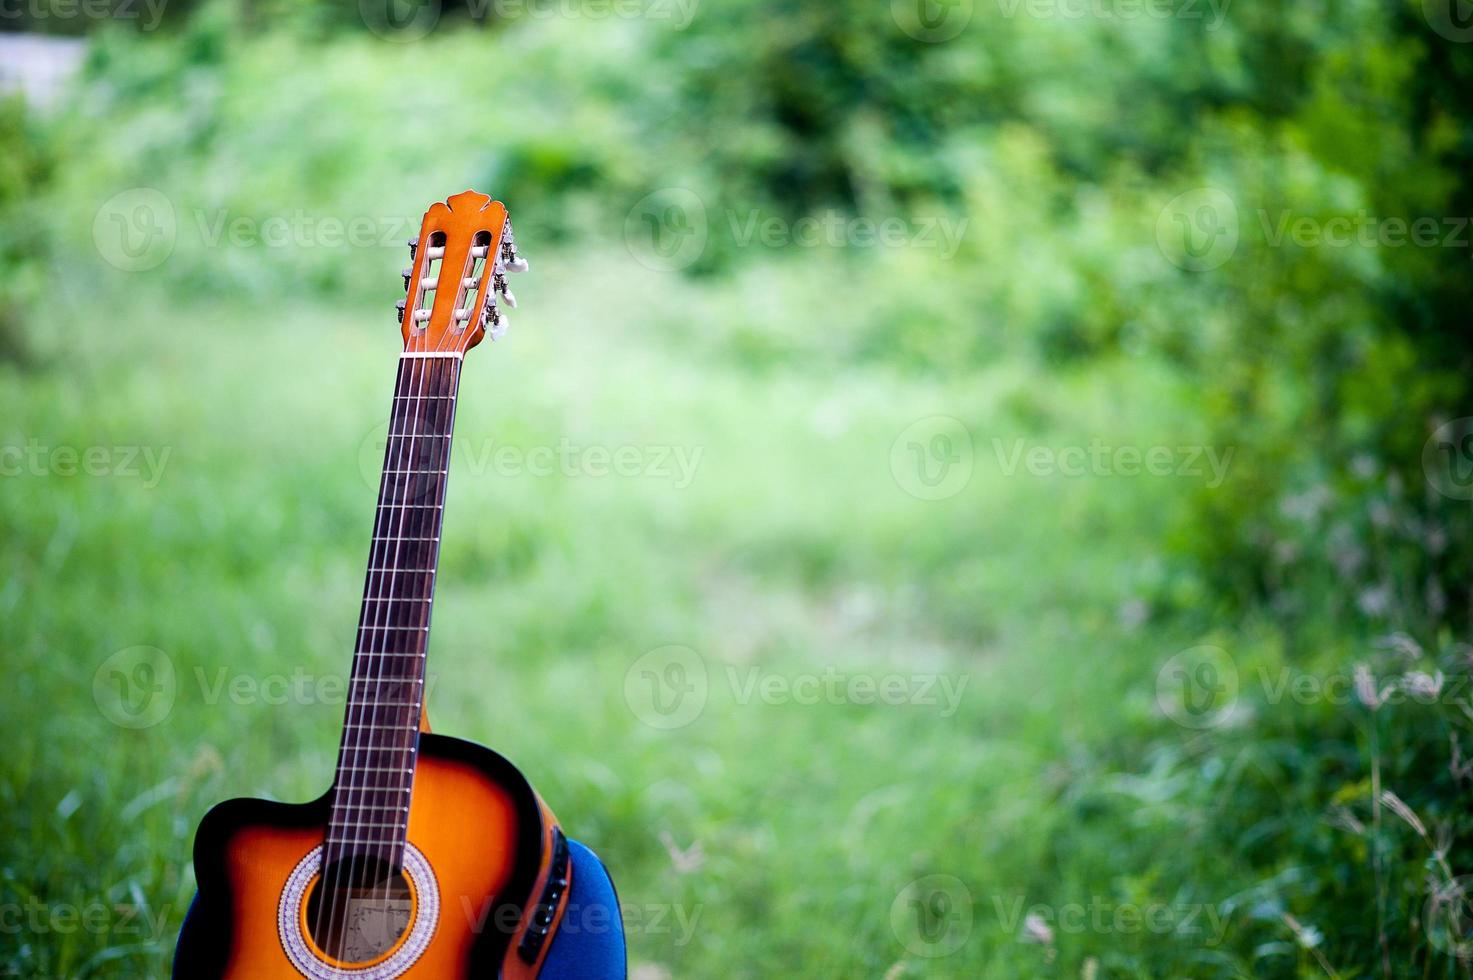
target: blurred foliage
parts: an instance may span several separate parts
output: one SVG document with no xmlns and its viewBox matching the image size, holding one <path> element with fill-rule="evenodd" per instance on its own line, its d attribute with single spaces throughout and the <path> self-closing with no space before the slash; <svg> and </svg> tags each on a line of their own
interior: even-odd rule
<svg viewBox="0 0 1473 980">
<path fill-rule="evenodd" d="M 768 396 L 793 372 L 851 398 L 842 378 L 933 386 L 953 399 L 992 383 L 999 363 L 1021 375 L 979 419 L 1035 432 L 1068 423 L 1081 441 L 1115 418 L 1108 396 L 1082 400 L 1068 386 L 1108 379 L 1120 404 L 1167 387 L 1150 410 L 1232 456 L 1231 480 L 1170 502 L 1097 495 L 1101 523 L 1162 515 L 1148 542 L 1169 554 L 1131 579 L 1149 624 L 1243 622 L 1237 668 L 1347 676 L 1358 659 L 1398 690 L 1466 684 L 1473 575 L 1473 509 L 1439 484 L 1429 439 L 1442 424 L 1472 415 L 1473 47 L 1431 23 L 1420 0 L 1182 5 L 1173 17 L 1128 16 L 1128 3 L 1080 16 L 1034 14 L 1036 3 L 962 5 L 973 19 L 957 37 L 926 43 L 898 4 L 855 0 L 730 0 L 638 18 L 535 14 L 527 5 L 449 5 L 424 39 L 363 18 L 372 5 L 266 0 L 171 4 L 157 33 L 115 22 L 96 32 L 76 99 L 44 123 L 0 106 L 0 256 L 8 285 L 0 341 L 9 352 L 65 257 L 91 256 L 94 217 L 112 194 L 146 186 L 168 198 L 177 244 L 149 282 L 185 302 L 391 304 L 403 246 L 430 188 L 488 187 L 508 202 L 528 252 L 634 253 L 627 227 L 651 198 L 708 236 L 683 273 L 642 289 L 602 282 L 622 330 L 673 359 L 661 384 L 683 384 L 681 370 L 737 375 Z M 1131 856 L 1181 887 L 1246 880 L 1223 975 L 1318 975 L 1320 949 L 1343 967 L 1467 969 L 1427 942 L 1427 901 L 1451 885 L 1446 860 L 1468 848 L 1468 717 L 1461 701 L 1387 708 L 1354 695 L 1342 704 L 1249 703 L 1250 715 L 1193 741 L 1133 714 L 1118 738 L 1045 740 L 1059 773 L 1026 854 L 1124 891 L 1118 835 L 1070 829 L 1095 822 L 1154 835 Z M 860 557 L 843 520 L 784 499 L 772 526 L 733 532 L 744 574 L 821 592 L 886 567 L 904 570 L 925 594 L 916 618 L 959 645 L 989 646 L 1010 627 L 975 595 L 1006 575 L 974 554 L 997 528 L 908 528 L 888 511 L 853 521 L 894 550 Z M 1042 621 L 1054 600 L 1078 616 L 1077 592 L 1120 571 L 1079 543 L 1097 537 L 1066 499 L 1049 498 L 1075 537 L 1013 541 L 1019 564 L 1063 551 L 1091 574 L 1052 569 L 1066 588 L 1030 580 L 1028 616 Z M 907 248 L 766 245 L 750 228 L 818 219 L 904 222 Z M 1140 950 L 1105 970 L 1206 969 Z M 1193 847 L 1163 870 L 1145 852 L 1183 827 Z M 1381 790 L 1393 786 L 1429 828 L 1387 814 Z M 951 250 L 914 234 L 939 223 L 958 232 Z M 125 292 L 135 281 L 99 265 L 99 290 Z M 692 525 L 707 529 L 735 520 L 719 501 Z M 318 247 L 343 225 L 363 230 L 342 247 Z M 618 605 L 595 592 L 590 609 Z"/>
<path fill-rule="evenodd" d="M 28 352 L 25 343 L 27 318 L 36 314 L 43 289 L 43 271 L 48 258 L 48 245 L 43 230 L 45 226 L 40 200 L 50 176 L 52 164 L 46 144 L 28 117 L 24 103 L 18 96 L 0 97 L 0 360 L 22 360 Z"/>
<path fill-rule="evenodd" d="M 691 272 L 728 272 L 773 251 L 750 235 L 759 222 L 819 215 L 965 223 L 956 254 L 882 254 L 876 276 L 892 286 L 814 339 L 776 336 L 759 324 L 745 326 L 740 348 L 772 356 L 883 360 L 930 372 L 962 372 L 1019 346 L 1059 364 L 1113 352 L 1150 353 L 1177 362 L 1215 420 L 1214 442 L 1239 448 L 1235 492 L 1206 491 L 1176 540 L 1227 600 L 1274 602 L 1284 613 L 1321 603 L 1325 587 L 1356 596 L 1411 582 L 1395 615 L 1370 618 L 1430 635 L 1444 624 L 1466 627 L 1473 576 L 1473 525 L 1460 501 L 1422 492 L 1422 447 L 1435 426 L 1466 411 L 1473 357 L 1467 326 L 1473 130 L 1473 52 L 1430 27 L 1418 3 L 1341 2 L 1328 17 L 1287 1 L 1220 10 L 1204 3 L 1177 17 L 1029 16 L 1029 7 L 981 6 L 961 36 L 938 44 L 915 40 L 887 4 L 743 1 L 698 7 L 686 26 L 675 4 L 647 8 L 669 16 L 600 19 L 596 38 L 577 17 L 537 16 L 519 4 L 445 9 L 430 40 L 413 45 L 332 5 L 298 2 L 174 11 L 169 37 L 139 44 L 130 29 L 107 31 L 92 52 L 88 105 L 71 141 L 107 147 L 72 169 L 79 185 L 163 186 L 207 246 L 237 217 L 343 215 L 365 221 L 367 246 L 399 242 L 389 216 L 415 212 L 411 189 L 467 172 L 517 204 L 524 233 L 542 241 L 613 241 L 641 197 L 669 186 L 689 189 L 705 209 L 710 238 Z M 347 293 L 372 288 L 369 263 L 344 263 L 337 251 L 284 246 L 260 256 L 205 247 L 169 263 L 182 288 L 298 289 Z M 1172 202 L 1207 187 L 1219 193 L 1211 218 L 1231 225 L 1236 243 L 1225 261 L 1197 265 L 1172 253 Z M 436 77 L 477 79 L 481 93 L 467 100 L 454 85 L 405 95 L 433 41 Z M 1325 497 L 1318 522 L 1306 525 L 1283 506 L 1304 492 Z M 1433 221 L 1431 244 L 1390 237 L 1387 222 Z M 1400 516 L 1382 533 L 1356 517 L 1391 501 Z M 452 106 L 465 136 L 447 138 L 430 124 Z M 1335 221 L 1354 221 L 1371 239 L 1336 244 Z"/>
</svg>

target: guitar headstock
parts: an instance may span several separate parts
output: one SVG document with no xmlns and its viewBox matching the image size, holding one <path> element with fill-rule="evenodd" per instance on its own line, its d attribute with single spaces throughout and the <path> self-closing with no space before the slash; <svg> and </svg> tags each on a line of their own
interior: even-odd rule
<svg viewBox="0 0 1473 980">
<path fill-rule="evenodd" d="M 517 255 L 510 221 L 504 204 L 469 189 L 429 208 L 423 217 L 420 234 L 409 242 L 412 264 L 402 272 L 407 296 L 397 304 L 406 354 L 462 355 L 489 334 L 493 341 L 500 338 L 508 326 L 502 305 L 513 309 L 517 303 L 506 285 L 506 274 L 526 271 L 527 263 Z"/>
</svg>

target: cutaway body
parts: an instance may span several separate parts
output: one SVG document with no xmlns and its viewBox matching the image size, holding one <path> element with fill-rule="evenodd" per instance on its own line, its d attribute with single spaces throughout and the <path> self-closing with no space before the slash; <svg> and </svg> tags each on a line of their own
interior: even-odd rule
<svg viewBox="0 0 1473 980">
<path fill-rule="evenodd" d="M 504 205 L 470 190 L 431 206 L 410 246 L 411 265 L 402 272 L 407 296 L 399 305 L 402 340 L 358 629 L 348 681 L 342 734 L 333 788 L 314 803 L 291 805 L 242 798 L 219 805 L 206 816 L 196 836 L 194 858 L 199 891 L 177 945 L 174 975 L 183 980 L 393 980 L 397 978 L 536 977 L 569 901 L 570 851 L 552 815 L 514 766 L 489 749 L 428 733 L 424 710 L 425 669 L 454 421 L 463 355 L 486 336 L 497 338 L 506 327 L 497 298 L 510 302 L 504 274 L 524 271 Z"/>
<path fill-rule="evenodd" d="M 177 978 L 239 978 L 251 980 L 439 978 L 535 976 L 567 901 L 569 869 L 560 829 L 523 776 L 500 755 L 470 742 L 422 733 L 410 807 L 404 873 L 408 895 L 359 910 L 362 928 L 391 936 L 381 953 L 348 962 L 326 953 L 314 940 L 306 912 L 321 881 L 321 850 L 329 822 L 331 793 L 312 803 L 293 805 L 250 799 L 229 800 L 212 809 L 200 826 L 193 853 L 200 892 L 180 938 L 174 969 Z"/>
</svg>

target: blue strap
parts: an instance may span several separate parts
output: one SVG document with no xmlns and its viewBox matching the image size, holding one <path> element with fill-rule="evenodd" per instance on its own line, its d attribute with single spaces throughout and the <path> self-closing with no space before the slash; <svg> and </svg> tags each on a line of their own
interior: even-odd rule
<svg viewBox="0 0 1473 980">
<path fill-rule="evenodd" d="M 540 975 L 543 980 L 623 980 L 627 977 L 626 948 L 621 914 L 616 891 L 605 866 L 593 852 L 577 841 L 568 840 L 572 869 L 571 890 L 562 922 L 554 938 Z"/>
</svg>

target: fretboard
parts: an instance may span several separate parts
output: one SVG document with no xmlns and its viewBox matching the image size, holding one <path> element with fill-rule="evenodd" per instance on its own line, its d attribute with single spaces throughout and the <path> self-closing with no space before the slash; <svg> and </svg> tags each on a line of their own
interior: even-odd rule
<svg viewBox="0 0 1473 980">
<path fill-rule="evenodd" d="M 367 570 L 324 857 L 324 867 L 346 857 L 378 857 L 395 869 L 401 868 L 424 693 L 425 661 L 433 598 L 460 365 L 459 357 L 405 357 L 400 361 L 387 438 L 383 470 Z"/>
</svg>

